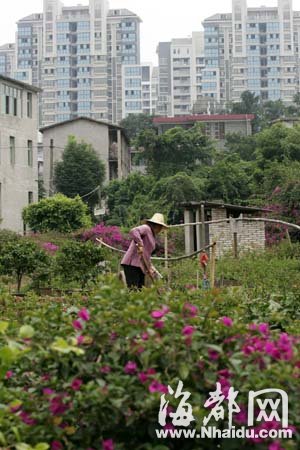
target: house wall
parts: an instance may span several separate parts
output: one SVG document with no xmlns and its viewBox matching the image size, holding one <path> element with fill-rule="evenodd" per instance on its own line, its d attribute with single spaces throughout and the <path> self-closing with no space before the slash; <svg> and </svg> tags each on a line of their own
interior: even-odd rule
<svg viewBox="0 0 300 450">
<path fill-rule="evenodd" d="M 238 221 L 236 230 L 238 239 L 238 250 L 241 251 L 258 249 L 263 250 L 265 247 L 265 224 L 262 222 L 244 222 Z M 219 257 L 225 254 L 233 251 L 233 235 L 234 231 L 231 223 L 224 222 L 219 224 L 213 224 L 209 225 L 210 244 L 215 240 L 217 241 L 217 254 Z M 219 220 L 227 218 L 227 209 L 212 209 L 212 220 Z M 244 217 L 252 217 L 249 215 L 244 215 Z"/>
<path fill-rule="evenodd" d="M 22 233 L 24 229 L 22 217 L 22 209 L 29 204 L 29 198 L 34 202 L 38 202 L 38 173 L 37 150 L 38 122 L 37 94 L 14 83 L 0 80 L 0 191 L 0 216 L 1 220 L 0 225 L 0 229 L 10 229 L 17 232 Z M 17 109 L 17 115 L 7 114 L 5 106 L 6 87 L 18 90 L 10 92 L 18 92 Z M 27 117 L 27 92 L 32 92 L 32 117 Z M 15 137 L 15 163 L 12 164 L 10 150 L 10 137 Z M 28 165 L 28 141 L 32 141 L 32 165 Z"/>
<path fill-rule="evenodd" d="M 93 146 L 93 147 L 97 154 L 104 163 L 106 172 L 106 181 L 108 180 L 109 174 L 109 138 L 108 127 L 104 124 L 97 124 L 83 120 L 81 121 L 76 121 L 45 130 L 43 132 L 44 174 L 44 186 L 47 196 L 53 195 L 53 183 L 51 183 L 51 140 L 53 140 L 53 165 L 62 160 L 62 156 L 64 149 L 67 144 L 69 136 L 75 136 L 78 142 L 83 141 Z"/>
</svg>

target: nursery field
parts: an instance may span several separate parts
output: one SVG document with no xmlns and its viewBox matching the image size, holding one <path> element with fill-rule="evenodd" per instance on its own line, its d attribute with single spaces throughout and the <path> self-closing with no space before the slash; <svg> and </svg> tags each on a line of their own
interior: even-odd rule
<svg viewBox="0 0 300 450">
<path fill-rule="evenodd" d="M 42 296 L 31 290 L 25 290 L 26 296 L 11 295 L 7 276 L 2 279 L 0 297 L 0 449 L 5 450 L 72 450 L 109 450 L 226 449 L 296 450 L 300 448 L 299 424 L 300 420 L 300 272 L 299 247 L 282 246 L 262 254 L 248 254 L 238 260 L 228 257 L 217 262 L 217 288 L 205 290 L 196 288 L 195 279 L 199 266 L 196 260 L 172 265 L 169 287 L 164 279 L 160 286 L 129 293 L 117 279 L 113 266 L 81 290 L 75 282 L 73 292 Z M 216 390 L 216 382 L 220 385 L 225 404 L 229 402 L 230 387 L 240 392 L 236 400 L 240 411 L 232 416 L 235 427 L 246 425 L 248 393 L 270 388 L 283 390 L 289 395 L 289 426 L 293 433 L 293 439 L 266 438 L 227 439 L 218 437 L 211 439 L 185 439 L 157 438 L 156 430 L 173 430 L 172 415 L 181 400 L 168 392 L 169 385 L 175 393 L 180 379 L 190 395 L 186 401 L 192 406 L 194 419 L 189 428 L 199 430 L 209 411 L 204 405 L 210 394 Z M 165 426 L 159 425 L 159 412 L 163 393 L 169 401 Z M 212 417 L 212 423 L 222 430 L 228 428 L 229 416 L 225 407 L 225 414 L 218 422 Z M 275 420 L 262 422 L 255 427 L 277 430 L 281 425 Z"/>
</svg>

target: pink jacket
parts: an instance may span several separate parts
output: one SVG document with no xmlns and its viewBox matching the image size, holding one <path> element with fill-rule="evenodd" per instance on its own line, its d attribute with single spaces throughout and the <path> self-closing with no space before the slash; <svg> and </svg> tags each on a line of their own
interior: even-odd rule
<svg viewBox="0 0 300 450">
<path fill-rule="evenodd" d="M 121 262 L 122 265 L 129 265 L 141 268 L 144 273 L 146 272 L 144 265 L 142 264 L 140 255 L 138 255 L 136 244 L 143 245 L 144 249 L 144 257 L 146 261 L 150 264 L 151 255 L 154 250 L 156 246 L 155 238 L 150 226 L 146 224 L 132 229 L 129 234 L 132 239 L 132 241 L 128 249 Z"/>
</svg>

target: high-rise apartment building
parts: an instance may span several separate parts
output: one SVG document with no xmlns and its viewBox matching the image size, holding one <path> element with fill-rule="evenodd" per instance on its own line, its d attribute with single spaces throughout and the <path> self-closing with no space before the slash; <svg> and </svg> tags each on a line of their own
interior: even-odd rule
<svg viewBox="0 0 300 450">
<path fill-rule="evenodd" d="M 122 95 L 123 103 L 122 108 L 123 118 L 124 118 L 131 114 L 142 114 L 155 115 L 157 106 L 158 84 L 158 68 L 153 66 L 151 63 L 143 63 L 140 65 L 127 65 L 123 66 L 123 72 L 122 76 L 123 84 Z"/>
<path fill-rule="evenodd" d="M 263 101 L 280 99 L 286 103 L 292 103 L 294 95 L 299 91 L 299 55 L 300 33 L 300 12 L 293 12 L 292 0 L 278 0 L 277 6 L 248 8 L 246 0 L 232 0 L 232 14 L 218 14 L 208 18 L 203 22 L 205 38 L 205 70 L 203 74 L 203 95 L 214 98 L 216 102 L 225 103 L 229 101 L 238 102 L 244 91 L 249 90 L 257 95 Z"/>
<path fill-rule="evenodd" d="M 18 21 L 16 48 L 14 52 L 9 48 L 0 49 L 0 72 L 12 75 L 19 80 L 42 87 L 43 91 L 40 101 L 42 113 L 42 121 L 43 126 L 81 116 L 87 116 L 96 119 L 118 122 L 122 117 L 122 66 L 128 64 L 140 64 L 140 18 L 127 9 L 109 10 L 108 0 L 89 0 L 89 4 L 65 7 L 60 0 L 43 0 L 43 14 L 33 14 Z M 14 71 L 10 69 L 13 64 L 13 54 L 16 58 Z"/>
<path fill-rule="evenodd" d="M 0 72 L 3 76 L 12 77 L 14 72 L 16 63 L 15 52 L 15 44 L 13 43 L 10 43 L 0 46 Z"/>
<path fill-rule="evenodd" d="M 158 115 L 171 116 L 185 115 L 191 113 L 194 105 L 202 91 L 202 74 L 204 67 L 204 43 L 203 32 L 194 32 L 190 38 L 172 39 L 171 42 L 159 43 L 157 50 L 159 61 L 159 83 L 158 104 L 157 109 Z"/>
<path fill-rule="evenodd" d="M 122 68 L 126 65 L 140 65 L 140 24 L 141 20 L 137 15 L 126 9 L 115 9 L 109 11 L 107 24 L 108 50 L 108 96 L 109 114 L 108 118 L 110 122 L 116 123 L 120 121 L 123 115 L 122 108 L 123 101 L 122 98 Z"/>
</svg>

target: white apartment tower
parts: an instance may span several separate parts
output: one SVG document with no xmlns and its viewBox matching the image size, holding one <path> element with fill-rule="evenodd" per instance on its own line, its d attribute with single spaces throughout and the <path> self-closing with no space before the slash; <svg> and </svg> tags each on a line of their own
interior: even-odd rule
<svg viewBox="0 0 300 450">
<path fill-rule="evenodd" d="M 277 6 L 269 7 L 247 7 L 247 0 L 232 0 L 232 14 L 218 14 L 207 19 L 203 22 L 205 39 L 205 63 L 206 67 L 203 76 L 203 94 L 222 104 L 229 101 L 238 102 L 243 92 L 248 90 L 259 96 L 262 102 L 270 100 L 274 101 L 280 99 L 288 104 L 292 102 L 294 96 L 299 90 L 299 62 L 300 16 L 299 12 L 293 12 L 292 0 L 278 0 Z"/>
</svg>

